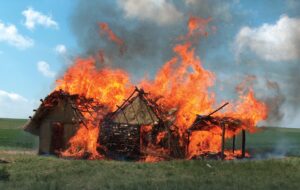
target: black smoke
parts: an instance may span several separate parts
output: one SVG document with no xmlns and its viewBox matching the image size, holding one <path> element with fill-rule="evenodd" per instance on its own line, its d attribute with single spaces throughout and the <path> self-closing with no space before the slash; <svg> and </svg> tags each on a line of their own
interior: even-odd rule
<svg viewBox="0 0 300 190">
<path fill-rule="evenodd" d="M 218 92 L 224 98 L 230 98 L 234 97 L 235 87 L 239 82 L 237 76 L 255 75 L 259 78 L 264 78 L 269 81 L 263 87 L 265 95 L 260 97 L 269 106 L 269 122 L 273 124 L 279 122 L 284 118 L 285 114 L 283 110 L 284 104 L 293 109 L 293 113 L 297 113 L 300 106 L 300 63 L 293 63 L 289 65 L 271 64 L 258 59 L 253 60 L 253 56 L 244 56 L 238 64 L 227 56 L 222 52 L 231 53 L 234 57 L 234 50 L 230 50 L 235 36 L 241 27 L 251 25 L 248 12 L 239 10 L 239 1 L 235 0 L 224 1 L 222 0 L 173 0 L 167 0 L 167 2 L 174 4 L 177 10 L 183 14 L 183 18 L 171 24 L 161 25 L 149 20 L 140 20 L 137 18 L 125 18 L 124 11 L 119 5 L 118 0 L 107 1 L 99 0 L 91 1 L 79 0 L 78 3 L 71 16 L 71 28 L 76 38 L 78 45 L 81 49 L 81 56 L 85 57 L 97 55 L 99 51 L 103 51 L 106 57 L 105 61 L 109 63 L 112 67 L 116 67 L 124 69 L 133 74 L 135 81 L 147 74 L 151 79 L 162 64 L 173 56 L 172 47 L 177 42 L 178 36 L 186 33 L 186 26 L 189 16 L 197 16 L 206 18 L 212 17 L 211 26 L 217 27 L 217 32 L 208 35 L 208 37 L 201 40 L 197 52 L 203 61 L 204 67 L 209 69 L 216 73 L 219 78 L 217 81 L 217 87 L 222 86 L 224 90 Z M 118 46 L 99 34 L 98 22 L 107 22 L 116 35 L 117 35 L 123 40 L 126 45 L 126 52 L 120 53 Z M 297 46 L 300 47 L 300 41 Z"/>
</svg>

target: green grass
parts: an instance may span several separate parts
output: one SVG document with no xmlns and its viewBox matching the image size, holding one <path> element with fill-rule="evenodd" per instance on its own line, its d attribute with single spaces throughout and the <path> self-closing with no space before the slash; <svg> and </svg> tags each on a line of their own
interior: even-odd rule
<svg viewBox="0 0 300 190">
<path fill-rule="evenodd" d="M 256 133 L 252 134 L 249 134 L 247 140 L 247 149 L 253 154 L 258 154 L 260 155 L 266 152 L 269 153 L 280 155 L 295 156 L 300 156 L 300 129 L 296 128 L 274 128 L 268 127 L 270 128 L 264 128 Z"/>
<path fill-rule="evenodd" d="M 16 129 L 20 129 L 27 121 L 27 119 L 12 119 L 4 118 L 0 118 L 0 129 L 12 129 L 12 128 Z"/>
<path fill-rule="evenodd" d="M 174 161 L 155 163 L 122 162 L 112 161 L 67 160 L 50 157 L 40 157 L 32 155 L 23 155 L 17 157 L 7 156 L 7 159 L 15 160 L 10 164 L 5 164 L 5 170 L 9 175 L 9 179 L 0 181 L 0 189 L 29 189 L 114 189 L 170 189 L 174 190 L 179 189 L 270 189 L 295 189 L 299 188 L 300 182 L 300 158 L 291 158 L 271 160 L 233 161 L 205 161 L 201 160 L 193 161 Z"/>
<path fill-rule="evenodd" d="M 254 134 L 247 134 L 247 148 L 254 157 L 259 158 L 268 158 L 268 155 L 279 155 L 283 153 L 289 157 L 281 159 L 263 159 L 230 161 L 200 160 L 185 161 L 183 160 L 155 163 L 126 162 L 110 161 L 66 160 L 53 157 L 36 156 L 34 153 L 38 146 L 37 138 L 23 131 L 21 127 L 27 120 L 0 119 L 0 157 L 11 162 L 8 164 L 0 164 L 0 189 L 25 189 L 122 189 L 236 189 L 298 189 L 300 185 L 300 129 L 272 128 L 265 128 Z M 227 148 L 231 147 L 231 141 L 227 140 Z M 240 145 L 240 138 L 237 138 L 237 145 Z"/>
<path fill-rule="evenodd" d="M 259 157 L 266 158 L 264 157 L 285 156 L 300 156 L 300 129 L 296 128 L 289 128 L 267 127 L 260 128 L 254 133 L 247 133 L 246 138 L 246 148 L 248 152 L 255 157 Z M 236 139 L 236 148 L 241 148 L 241 138 L 239 134 Z M 226 140 L 226 148 L 231 149 L 232 145 L 232 140 Z"/>
<path fill-rule="evenodd" d="M 38 144 L 38 140 L 37 137 L 30 134 L 22 130 L 23 125 L 25 124 L 27 120 L 23 119 L 0 119 L 0 150 L 16 150 L 14 149 L 21 150 L 26 150 L 30 149 L 31 150 L 36 148 Z"/>
</svg>

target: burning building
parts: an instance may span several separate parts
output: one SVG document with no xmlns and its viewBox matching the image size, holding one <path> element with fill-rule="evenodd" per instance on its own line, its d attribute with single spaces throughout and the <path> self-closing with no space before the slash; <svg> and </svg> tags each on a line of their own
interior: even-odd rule
<svg viewBox="0 0 300 190">
<path fill-rule="evenodd" d="M 57 80 L 55 90 L 42 103 L 40 107 L 24 129 L 40 137 L 40 153 L 54 153 L 58 151 L 60 156 L 66 157 L 96 159 L 110 158 L 117 159 L 130 159 L 148 161 L 166 160 L 175 158 L 190 159 L 202 157 L 211 157 L 226 159 L 230 159 L 247 155 L 245 148 L 245 131 L 254 132 L 258 123 L 267 118 L 267 110 L 266 105 L 255 97 L 255 93 L 252 87 L 243 84 L 239 85 L 238 97 L 236 101 L 230 101 L 228 106 L 221 111 L 215 110 L 216 104 L 216 95 L 212 90 L 216 77 L 213 72 L 205 69 L 199 57 L 195 52 L 195 41 L 200 37 L 208 35 L 206 28 L 211 19 L 204 19 L 193 17 L 188 20 L 188 33 L 178 39 L 179 43 L 173 47 L 174 56 L 161 67 L 152 79 L 143 78 L 140 82 L 132 83 L 130 79 L 131 75 L 126 71 L 119 68 L 114 68 L 102 63 L 106 59 L 101 59 L 102 66 L 96 66 L 99 62 L 97 55 L 86 58 L 79 58 L 75 60 L 73 65 L 69 67 L 62 77 Z M 225 150 L 225 139 L 232 139 L 234 143 L 235 136 L 242 132 L 243 140 L 242 150 Z M 106 32 L 111 33 L 112 29 L 105 25 Z M 118 37 L 118 41 L 125 47 L 125 42 Z M 105 51 L 101 50 L 101 57 L 105 56 Z M 135 88 L 137 84 L 141 89 Z"/>
<path fill-rule="evenodd" d="M 212 115 L 227 105 L 227 103 L 211 113 L 207 115 L 198 115 L 192 125 L 186 130 L 184 135 L 181 138 L 178 129 L 174 123 L 176 110 L 169 111 L 164 110 L 153 100 L 149 98 L 147 93 L 142 89 L 136 87 L 131 94 L 115 111 L 107 113 L 100 121 L 99 125 L 93 128 L 99 128 L 100 133 L 97 139 L 97 143 L 102 146 L 97 146 L 97 151 L 109 158 L 121 160 L 149 160 L 172 159 L 189 157 L 190 159 L 199 157 L 222 158 L 229 157 L 234 155 L 235 138 L 233 134 L 233 151 L 230 155 L 225 150 L 225 131 L 236 135 L 236 130 L 242 130 L 243 134 L 243 140 L 242 153 L 235 156 L 245 157 L 245 132 L 242 128 L 243 122 L 240 120 L 228 117 L 213 117 Z M 81 126 L 89 130 L 87 123 L 89 118 L 86 114 L 92 115 L 105 110 L 105 107 L 97 103 L 92 99 L 86 99 L 85 97 L 77 95 L 71 95 L 61 90 L 53 92 L 43 100 L 41 104 L 24 128 L 24 130 L 33 134 L 39 136 L 39 154 L 52 154 L 60 156 L 69 156 L 69 152 L 64 152 L 69 149 L 71 139 L 75 136 Z M 220 137 L 215 149 L 197 143 L 198 148 L 193 147 L 191 138 L 194 133 L 204 133 L 212 133 L 212 135 Z M 81 154 L 88 158 L 91 153 L 87 151 Z M 194 152 L 190 153 L 189 149 L 201 151 L 196 153 Z M 222 147 L 219 151 L 219 143 Z M 80 145 L 75 149 L 81 149 Z"/>
<path fill-rule="evenodd" d="M 243 126 L 244 122 L 238 119 L 230 117 L 213 117 L 212 115 L 227 105 L 229 104 L 225 102 L 225 104 L 216 110 L 211 113 L 207 115 L 197 115 L 196 119 L 192 125 L 187 131 L 187 147 L 192 149 L 194 152 L 190 154 L 190 158 L 197 158 L 200 154 L 200 157 L 219 158 L 223 159 L 226 157 L 229 159 L 234 157 L 245 158 L 248 154 L 246 155 L 245 145 L 246 141 L 246 133 Z M 196 145 L 195 144 L 190 146 L 190 136 L 198 133 L 204 135 L 211 132 L 217 136 L 217 138 L 214 138 L 220 141 L 212 144 L 213 146 L 200 145 L 200 148 L 195 148 L 200 144 Z M 242 142 L 241 151 L 235 152 L 235 144 L 236 136 L 240 130 L 242 133 Z M 232 138 L 232 151 L 225 151 L 225 138 Z"/>
<path fill-rule="evenodd" d="M 71 95 L 65 92 L 61 91 L 55 91 L 52 93 L 43 100 L 41 98 L 41 104 L 37 110 L 34 109 L 35 113 L 26 124 L 24 127 L 24 130 L 34 135 L 39 136 L 39 154 L 53 154 L 58 155 L 61 151 L 67 149 L 69 140 L 74 136 L 80 125 L 85 122 L 85 118 L 82 113 L 83 109 L 90 109 L 92 100 L 83 97 L 78 95 Z"/>
</svg>

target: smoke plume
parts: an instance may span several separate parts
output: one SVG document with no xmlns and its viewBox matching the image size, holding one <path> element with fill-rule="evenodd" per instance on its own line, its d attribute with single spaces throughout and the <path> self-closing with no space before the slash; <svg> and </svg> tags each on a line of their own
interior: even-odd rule
<svg viewBox="0 0 300 190">
<path fill-rule="evenodd" d="M 217 86 L 222 86 L 227 92 L 220 91 L 221 96 L 226 95 L 228 99 L 234 97 L 234 88 L 238 82 L 235 77 L 242 75 L 254 75 L 260 78 L 264 78 L 267 74 L 267 81 L 264 87 L 265 91 L 268 96 L 260 98 L 269 106 L 269 117 L 268 122 L 275 125 L 285 118 L 283 110 L 285 106 L 292 108 L 293 112 L 297 115 L 300 102 L 299 94 L 300 90 L 300 76 L 298 72 L 300 71 L 300 64 L 294 62 L 288 65 L 281 63 L 270 63 L 265 60 L 256 57 L 246 48 L 244 53 L 240 55 L 240 59 L 238 65 L 228 54 L 234 55 L 235 49 L 230 48 L 234 41 L 234 36 L 238 36 L 240 29 L 249 24 L 246 19 L 250 17 L 250 13 L 239 11 L 238 5 L 240 1 L 232 0 L 228 1 L 214 0 L 181 0 L 177 1 L 167 0 L 154 1 L 148 0 L 141 1 L 126 0 L 122 1 L 120 0 L 104 1 L 100 0 L 90 1 L 79 0 L 78 4 L 71 16 L 71 28 L 76 38 L 78 45 L 81 49 L 81 56 L 85 57 L 92 56 L 96 57 L 100 67 L 105 63 L 112 67 L 116 67 L 124 69 L 133 74 L 134 79 L 137 80 L 146 75 L 151 78 L 161 65 L 172 57 L 172 47 L 178 40 L 178 36 L 185 33 L 185 26 L 189 17 L 192 16 L 207 18 L 212 17 L 211 26 L 216 29 L 211 31 L 209 36 L 201 40 L 197 52 L 206 68 L 212 70 L 218 77 Z M 107 22 L 106 32 L 110 31 L 114 33 L 117 40 L 114 41 L 106 35 L 101 34 L 99 25 Z M 300 42 L 299 33 L 294 32 L 294 41 L 300 56 Z M 239 38 L 242 42 L 251 40 L 256 38 L 250 35 L 245 35 Z M 253 28 L 252 32 L 257 31 Z"/>
</svg>

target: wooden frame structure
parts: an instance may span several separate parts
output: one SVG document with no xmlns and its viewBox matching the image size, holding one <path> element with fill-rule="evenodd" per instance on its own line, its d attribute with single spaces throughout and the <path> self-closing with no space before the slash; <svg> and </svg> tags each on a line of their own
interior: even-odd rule
<svg viewBox="0 0 300 190">
<path fill-rule="evenodd" d="M 99 138 L 100 144 L 106 146 L 107 150 L 106 150 L 108 157 L 111 157 L 115 159 L 137 159 L 143 154 L 148 154 L 140 150 L 143 143 L 140 139 L 148 139 L 149 141 L 154 140 L 159 131 L 166 130 L 168 135 L 168 141 L 165 146 L 170 146 L 169 137 L 170 132 L 168 127 L 166 127 L 163 117 L 162 111 L 160 110 L 158 105 L 153 101 L 147 97 L 148 93 L 144 92 L 144 90 L 136 87 L 130 95 L 120 106 L 117 106 L 117 109 L 113 112 L 108 114 L 105 118 L 104 122 L 100 125 L 101 131 Z M 143 137 L 143 133 L 142 126 L 152 126 L 151 134 L 147 134 L 145 138 L 141 138 L 141 134 Z"/>
<path fill-rule="evenodd" d="M 225 157 L 224 150 L 225 152 L 225 136 L 226 128 L 223 123 L 221 126 L 222 126 L 222 143 L 221 147 L 222 145 L 221 152 L 221 158 L 224 159 Z M 243 128 L 242 133 L 242 151 L 241 158 L 245 158 L 246 148 L 246 132 Z M 232 153 L 235 153 L 235 145 L 236 135 L 234 135 L 232 139 Z"/>
<path fill-rule="evenodd" d="M 233 118 L 227 117 L 220 118 L 218 117 L 212 117 L 212 115 L 220 110 L 225 107 L 229 103 L 226 103 L 214 111 L 207 115 L 201 116 L 202 115 L 197 115 L 197 117 L 192 126 L 188 129 L 187 134 L 187 148 L 186 153 L 188 153 L 188 150 L 190 138 L 190 133 L 193 131 L 210 130 L 211 125 L 212 126 L 217 126 L 221 127 L 222 132 L 221 133 L 221 145 L 220 158 L 223 159 L 225 158 L 225 134 L 229 127 L 230 126 L 233 131 L 237 130 L 238 128 L 242 126 L 242 121 Z M 245 152 L 246 144 L 246 132 L 243 128 L 242 131 L 242 151 L 241 158 L 245 158 L 246 150 Z M 232 139 L 232 150 L 233 154 L 235 152 L 236 140 L 236 136 L 234 135 Z"/>
</svg>

